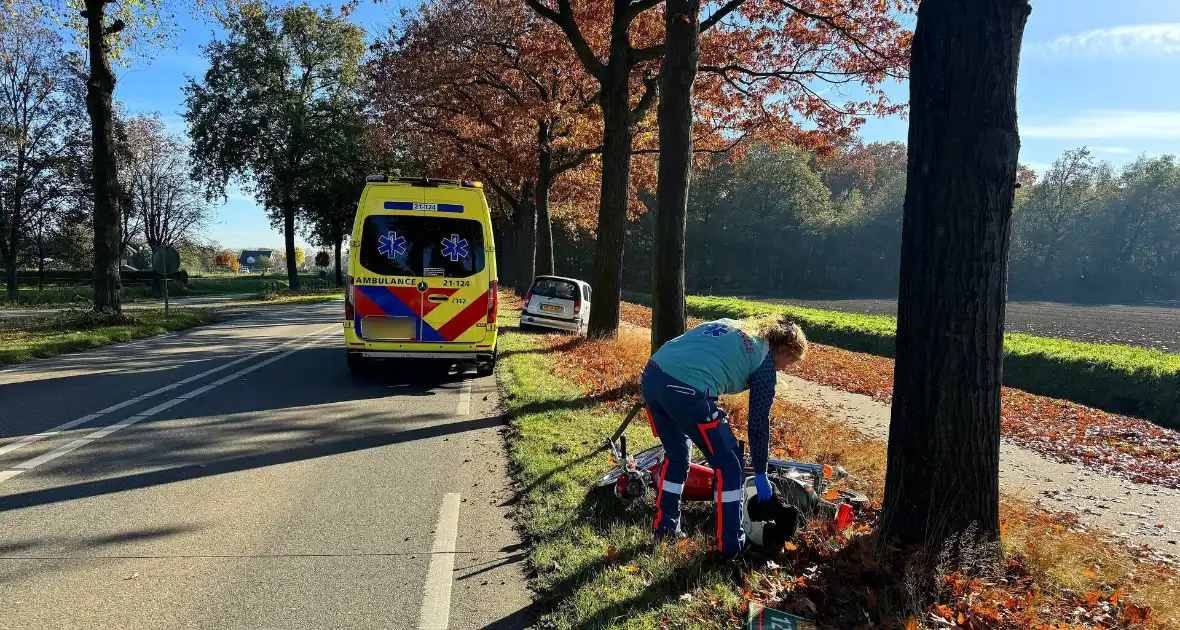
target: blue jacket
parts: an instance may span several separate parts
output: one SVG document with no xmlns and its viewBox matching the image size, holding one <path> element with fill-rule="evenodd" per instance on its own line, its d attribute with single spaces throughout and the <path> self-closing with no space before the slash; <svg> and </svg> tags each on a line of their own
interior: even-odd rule
<svg viewBox="0 0 1180 630">
<path fill-rule="evenodd" d="M 777 381 L 773 355 L 765 340 L 748 334 L 738 328 L 737 322 L 730 319 L 722 319 L 703 323 L 665 344 L 651 358 L 665 374 L 695 388 L 710 398 L 750 390 L 749 414 L 747 431 L 752 461 L 756 473 L 765 473 L 769 441 L 769 414 Z"/>
</svg>

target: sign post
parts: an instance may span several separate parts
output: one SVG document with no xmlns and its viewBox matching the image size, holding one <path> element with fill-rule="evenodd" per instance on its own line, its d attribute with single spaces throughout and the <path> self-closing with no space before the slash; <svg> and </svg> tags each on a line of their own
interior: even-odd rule
<svg viewBox="0 0 1180 630">
<path fill-rule="evenodd" d="M 163 294 L 165 305 L 165 316 L 167 319 L 169 312 L 168 277 L 178 271 L 180 260 L 179 252 L 174 248 L 170 246 L 162 246 L 153 251 L 153 271 L 164 276 Z"/>
</svg>

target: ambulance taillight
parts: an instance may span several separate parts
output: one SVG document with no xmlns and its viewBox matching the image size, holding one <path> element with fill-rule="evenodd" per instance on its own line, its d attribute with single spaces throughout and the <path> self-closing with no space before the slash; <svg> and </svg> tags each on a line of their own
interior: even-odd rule
<svg viewBox="0 0 1180 630">
<path fill-rule="evenodd" d="M 497 322 L 498 308 L 498 280 L 494 280 L 490 282 L 488 294 L 488 309 L 486 321 L 487 323 L 492 324 Z"/>
</svg>

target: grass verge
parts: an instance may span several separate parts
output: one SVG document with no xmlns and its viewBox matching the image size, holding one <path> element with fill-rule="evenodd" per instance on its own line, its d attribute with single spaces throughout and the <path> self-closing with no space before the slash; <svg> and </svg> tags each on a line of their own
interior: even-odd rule
<svg viewBox="0 0 1180 630">
<path fill-rule="evenodd" d="M 729 613 L 738 610 L 742 600 L 735 582 L 741 577 L 734 567 L 712 563 L 700 544 L 653 548 L 647 506 L 621 507 L 589 489 L 609 465 L 599 446 L 620 420 L 610 404 L 585 397 L 583 387 L 550 372 L 557 355 L 550 353 L 564 342 L 562 337 L 515 333 L 515 322 L 507 312 L 501 314 L 502 330 L 498 370 L 513 425 L 509 454 L 516 465 L 521 499 L 520 522 L 531 545 L 530 563 L 547 607 L 546 621 L 556 628 L 658 628 L 669 619 L 676 628 L 715 628 L 728 624 Z M 686 524 L 704 529 L 705 514 L 690 507 L 686 512 Z M 637 448 L 642 439 L 638 432 L 631 432 Z"/>
<path fill-rule="evenodd" d="M 1031 393 L 1069 400 L 1112 412 L 1144 418 L 1172 428 L 1180 428 L 1180 355 L 1123 345 L 1087 343 L 1009 333 L 1005 338 L 1004 384 Z M 893 357 L 896 320 L 892 317 L 844 313 L 731 298 L 691 296 L 686 300 L 690 314 L 708 319 L 724 317 L 741 318 L 772 313 L 788 316 L 798 321 L 812 341 L 845 349 L 887 357 Z M 646 295 L 628 295 L 631 299 L 644 304 L 651 302 Z"/>
<path fill-rule="evenodd" d="M 1002 503 L 1004 562 L 981 578 L 973 567 L 956 567 L 915 581 L 905 565 L 873 552 L 874 509 L 852 531 L 809 530 L 775 562 L 754 554 L 738 562 L 719 562 L 706 548 L 711 544 L 708 506 L 689 506 L 683 518 L 691 538 L 684 545 L 656 546 L 650 543 L 651 501 L 626 507 L 588 488 L 609 465 L 598 448 L 603 437 L 613 431 L 636 390 L 639 370 L 646 357 L 647 339 L 625 329 L 618 340 L 588 342 L 552 335 L 520 335 L 506 305 L 502 320 L 500 377 L 513 428 L 509 449 L 518 470 L 522 527 L 533 547 L 529 558 L 547 611 L 546 621 L 555 628 L 737 628 L 750 600 L 819 620 L 821 627 L 962 627 L 1012 630 L 1030 628 L 1172 628 L 1180 624 L 1180 606 L 1174 601 L 1177 573 L 1096 532 L 1082 528 L 1069 516 L 1042 513 L 1006 497 Z M 778 400 L 774 408 L 772 447 L 780 455 L 843 465 L 853 473 L 858 488 L 879 499 L 885 472 L 885 445 L 865 438 L 838 421 Z M 744 426 L 744 396 L 725 401 L 738 430 Z M 629 432 L 636 449 L 654 439 L 641 426 Z"/>
<path fill-rule="evenodd" d="M 325 291 L 269 291 L 260 293 L 256 301 L 257 303 L 270 305 L 279 304 L 295 304 L 328 302 L 343 299 L 343 289 L 330 289 Z M 231 302 L 235 305 L 255 303 L 255 299 Z"/>
<path fill-rule="evenodd" d="M 14 364 L 146 337 L 216 322 L 216 314 L 207 310 L 176 309 L 166 318 L 161 309 L 144 309 L 127 312 L 120 316 L 96 314 L 88 310 L 66 310 L 47 317 L 23 318 L 0 320 L 0 366 Z"/>
</svg>

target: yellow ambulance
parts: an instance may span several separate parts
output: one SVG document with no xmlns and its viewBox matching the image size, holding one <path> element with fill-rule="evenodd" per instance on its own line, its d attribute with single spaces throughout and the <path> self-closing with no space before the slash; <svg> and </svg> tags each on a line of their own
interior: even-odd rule
<svg viewBox="0 0 1180 630">
<path fill-rule="evenodd" d="M 476 366 L 479 375 L 492 374 L 496 360 L 498 303 L 496 259 L 490 211 L 481 184 L 469 181 L 369 176 L 354 220 L 348 264 L 344 329 L 348 366 L 354 373 L 365 370 L 374 360 L 428 359 Z"/>
</svg>

